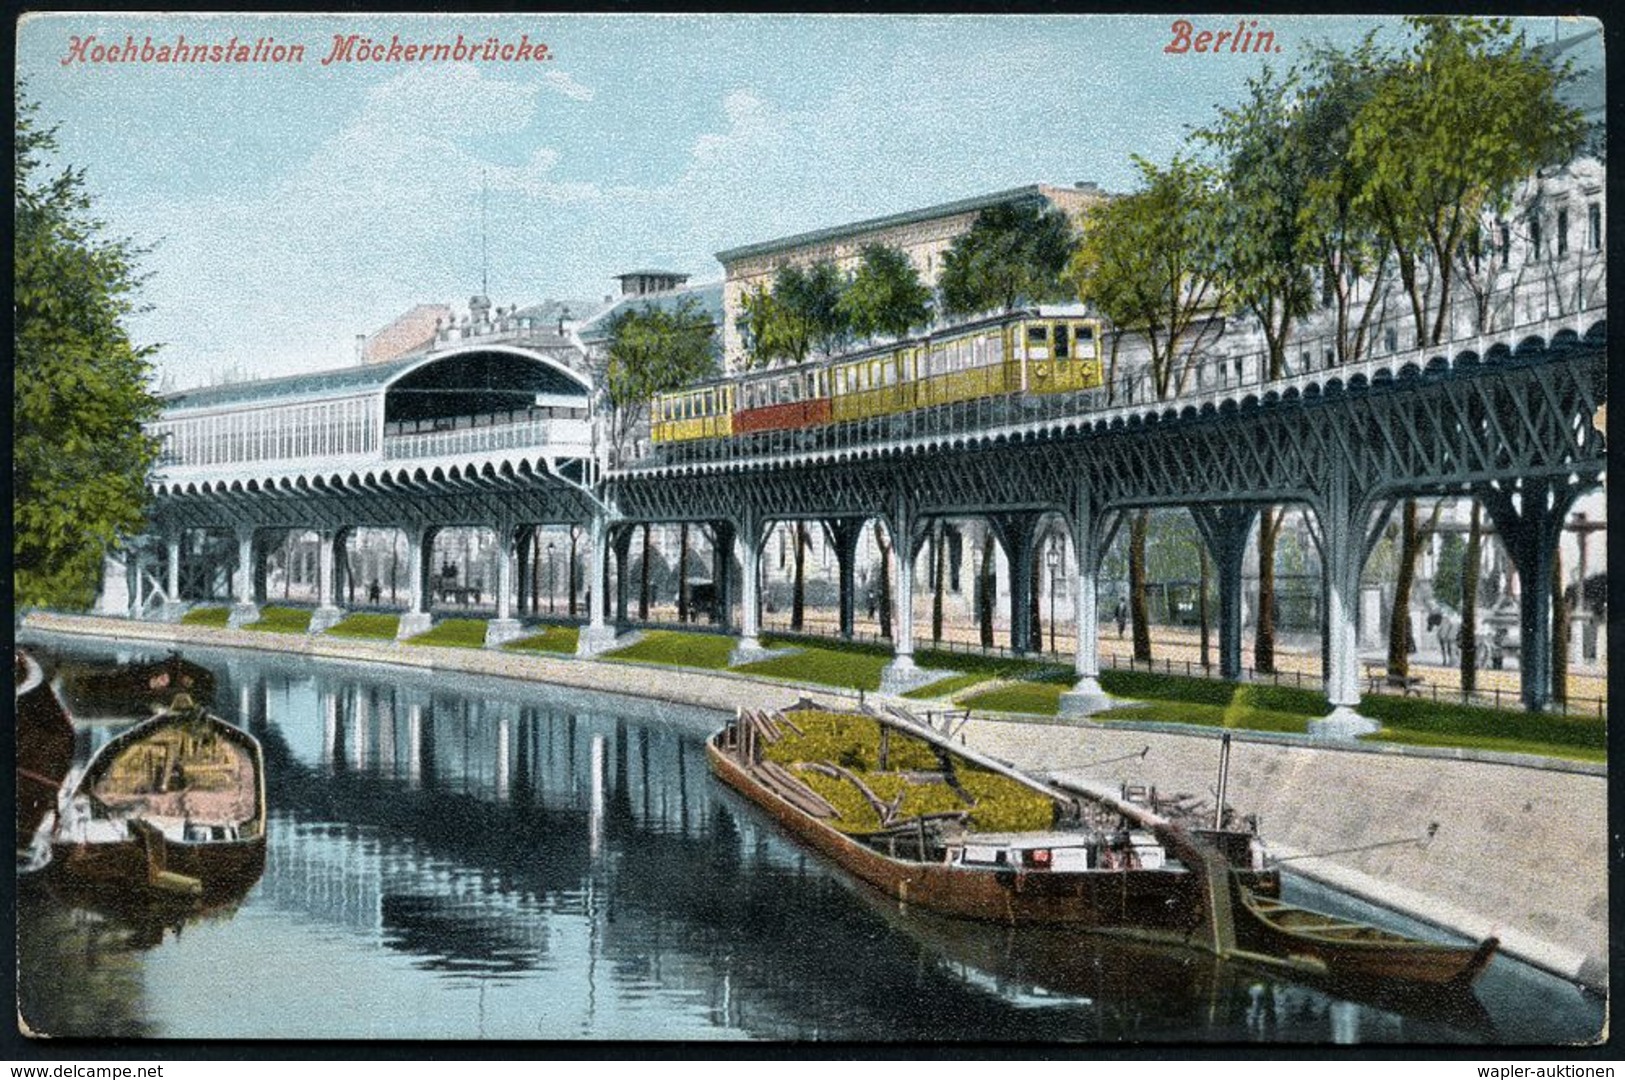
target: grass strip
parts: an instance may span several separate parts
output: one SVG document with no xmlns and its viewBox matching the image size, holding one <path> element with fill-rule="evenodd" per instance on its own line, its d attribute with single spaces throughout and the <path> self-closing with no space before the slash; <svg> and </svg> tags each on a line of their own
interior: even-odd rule
<svg viewBox="0 0 1625 1080">
<path fill-rule="evenodd" d="M 266 632 L 304 634 L 309 631 L 312 612 L 308 609 L 277 606 L 267 606 L 261 610 L 261 616 L 258 621 L 245 625 L 243 629 Z"/>
<path fill-rule="evenodd" d="M 879 688 L 882 670 L 891 662 L 892 656 L 889 651 L 873 653 L 808 645 L 796 653 L 746 664 L 734 669 L 740 672 L 834 687 L 871 691 Z"/>
<path fill-rule="evenodd" d="M 428 631 L 410 638 L 407 643 L 414 645 L 468 648 L 484 648 L 487 621 L 480 619 L 447 619 L 435 625 Z"/>
<path fill-rule="evenodd" d="M 182 625 L 189 625 L 222 628 L 226 627 L 229 621 L 230 609 L 225 607 L 204 607 L 190 610 L 183 615 L 180 621 Z"/>
<path fill-rule="evenodd" d="M 1094 714 L 1090 719 L 1106 722 L 1158 722 L 1246 730 L 1306 734 L 1310 716 L 1259 708 L 1240 702 L 1225 707 L 1184 702 L 1147 701 L 1117 707 Z"/>
<path fill-rule="evenodd" d="M 1369 738 L 1420 745 L 1441 745 L 1500 749 L 1543 746 L 1565 748 L 1565 756 L 1579 756 L 1585 760 L 1605 760 L 1607 735 L 1606 721 L 1593 716 L 1569 716 L 1496 709 L 1371 694 L 1362 699 L 1359 712 L 1383 724 L 1383 730 Z M 1534 749 L 1516 752 L 1544 752 Z"/>
<path fill-rule="evenodd" d="M 1070 687 L 1058 682 L 1029 681 L 999 687 L 956 699 L 956 704 L 986 711 L 1021 713 L 1044 716 L 1055 716 L 1059 710 L 1059 697 Z"/>
<path fill-rule="evenodd" d="M 722 670 L 728 667 L 729 656 L 735 645 L 735 639 L 726 636 L 675 631 L 651 630 L 632 645 L 606 653 L 603 658 L 682 666 L 711 670 Z"/>
<path fill-rule="evenodd" d="M 976 672 L 957 675 L 939 680 L 904 694 L 905 699 L 928 700 L 950 697 L 988 680 L 991 676 L 985 673 Z"/>
<path fill-rule="evenodd" d="M 399 616 L 395 614 L 358 613 L 347 616 L 344 620 L 325 631 L 328 636 L 348 638 L 394 640 L 397 634 L 399 623 Z"/>
<path fill-rule="evenodd" d="M 548 626 L 540 633 L 507 643 L 502 647 L 506 650 L 517 652 L 541 652 L 561 654 L 575 654 L 578 643 L 578 628 L 573 626 Z"/>
</svg>

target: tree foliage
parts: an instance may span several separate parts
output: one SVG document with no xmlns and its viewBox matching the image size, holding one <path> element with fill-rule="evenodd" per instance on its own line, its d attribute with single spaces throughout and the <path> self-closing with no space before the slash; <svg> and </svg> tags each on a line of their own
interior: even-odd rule
<svg viewBox="0 0 1625 1080">
<path fill-rule="evenodd" d="M 1350 164 L 1364 175 L 1353 209 L 1368 216 L 1394 251 L 1401 280 L 1409 298 L 1419 343 L 1437 344 L 1448 330 L 1451 292 L 1460 251 L 1488 208 L 1502 208 L 1514 185 L 1540 166 L 1563 161 L 1579 149 L 1585 133 L 1581 113 L 1559 101 L 1555 92 L 1564 75 L 1526 47 L 1522 35 L 1512 35 L 1510 21 L 1431 16 L 1408 19 L 1416 39 L 1408 51 L 1388 68 L 1356 117 L 1349 152 Z"/>
<path fill-rule="evenodd" d="M 872 244 L 862 248 L 858 269 L 842 293 L 838 305 L 853 333 L 863 337 L 879 335 L 901 338 L 917 327 L 928 324 L 931 318 L 931 290 L 921 282 L 917 269 L 902 251 L 886 245 Z"/>
<path fill-rule="evenodd" d="M 1066 271 L 1081 300 L 1093 304 L 1111 323 L 1146 334 L 1150 354 L 1150 375 L 1157 398 L 1164 399 L 1182 390 L 1210 321 L 1207 317 L 1223 308 L 1226 282 L 1217 261 L 1218 211 L 1211 170 L 1186 157 L 1176 157 L 1166 169 L 1136 157 L 1143 180 L 1143 189 L 1090 208 L 1085 218 L 1083 238 Z"/>
<path fill-rule="evenodd" d="M 95 219 L 82 171 L 69 168 L 48 176 L 46 160 L 56 148 L 55 129 L 38 126 L 36 105 L 23 100 L 17 109 L 15 130 L 13 503 L 15 604 L 19 606 L 86 607 L 95 599 L 104 554 L 144 529 L 147 475 L 158 458 L 159 444 L 141 426 L 158 415 L 159 406 L 149 389 L 153 348 L 134 346 L 124 325 L 140 280 L 135 265 L 142 252 L 125 239 L 109 239 L 103 224 Z"/>
<path fill-rule="evenodd" d="M 1384 295 L 1384 281 L 1391 263 L 1389 242 L 1368 216 L 1356 208 L 1356 200 L 1365 186 L 1369 170 L 1365 163 L 1352 159 L 1349 153 L 1356 119 L 1375 92 L 1392 61 L 1370 35 L 1348 51 L 1325 46 L 1313 52 L 1296 124 L 1305 156 L 1306 190 L 1299 217 L 1303 241 L 1312 249 L 1323 286 L 1335 305 L 1335 346 L 1339 363 L 1361 359 L 1369 344 L 1370 323 Z M 1364 285 L 1361 303 L 1358 286 Z"/>
<path fill-rule="evenodd" d="M 716 373 L 718 362 L 711 319 L 691 297 L 670 308 L 648 304 L 619 313 L 611 323 L 605 382 L 608 395 L 616 410 L 613 441 L 619 449 L 638 426 L 651 398 L 658 394 L 674 390 Z"/>
<path fill-rule="evenodd" d="M 1284 374 L 1285 344 L 1295 320 L 1313 309 L 1313 246 L 1307 242 L 1304 210 L 1308 197 L 1309 150 L 1290 99 L 1299 85 L 1295 73 L 1278 80 L 1267 66 L 1262 75 L 1247 82 L 1247 98 L 1236 108 L 1221 109 L 1218 122 L 1195 136 L 1221 154 L 1214 205 L 1219 217 L 1214 246 L 1215 270 L 1224 276 L 1232 302 L 1250 311 L 1261 324 L 1269 350 L 1268 369 L 1271 378 Z"/>
<path fill-rule="evenodd" d="M 956 238 L 944 254 L 938 285 L 943 310 L 950 315 L 965 315 L 994 310 L 1008 312 L 1022 305 L 1063 299 L 1069 294 L 1063 276 L 1076 243 L 1073 228 L 1065 213 L 1051 205 L 1037 201 L 992 206 L 980 212 L 968 230 Z"/>
<path fill-rule="evenodd" d="M 826 356 L 835 354 L 851 337 L 851 327 L 841 300 L 847 283 L 833 263 L 824 259 L 810 266 L 783 264 L 776 270 L 770 290 L 759 284 L 744 294 L 739 328 L 747 351 L 747 367 L 760 368 L 780 362 L 799 366 L 816 350 Z"/>
</svg>

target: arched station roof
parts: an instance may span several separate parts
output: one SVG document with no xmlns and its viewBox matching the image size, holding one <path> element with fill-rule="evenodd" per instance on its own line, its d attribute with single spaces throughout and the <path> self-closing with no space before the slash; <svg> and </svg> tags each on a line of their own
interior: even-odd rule
<svg viewBox="0 0 1625 1080">
<path fill-rule="evenodd" d="M 161 397 L 164 412 L 280 403 L 285 401 L 377 392 L 385 394 L 389 419 L 409 419 L 492 411 L 517 407 L 539 394 L 587 397 L 592 391 L 588 381 L 558 360 L 534 350 L 508 345 L 486 344 L 406 356 L 386 363 L 362 365 L 182 391 Z M 414 412 L 409 402 L 418 397 L 441 402 L 430 412 Z M 468 392 L 460 397 L 445 395 L 460 388 Z M 397 400 L 405 415 L 396 417 Z"/>
</svg>

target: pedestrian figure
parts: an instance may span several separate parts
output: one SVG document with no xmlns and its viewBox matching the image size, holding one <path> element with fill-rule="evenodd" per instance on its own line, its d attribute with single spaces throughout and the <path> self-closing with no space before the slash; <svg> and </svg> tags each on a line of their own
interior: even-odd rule
<svg viewBox="0 0 1625 1080">
<path fill-rule="evenodd" d="M 1115 611 L 1115 617 L 1118 631 L 1119 639 L 1123 638 L 1125 633 L 1127 618 L 1126 606 L 1123 599 L 1119 598 L 1116 604 Z"/>
<path fill-rule="evenodd" d="M 370 583 L 368 589 L 368 598 L 371 603 L 376 604 L 380 602 L 381 596 L 381 585 L 375 577 Z"/>
</svg>

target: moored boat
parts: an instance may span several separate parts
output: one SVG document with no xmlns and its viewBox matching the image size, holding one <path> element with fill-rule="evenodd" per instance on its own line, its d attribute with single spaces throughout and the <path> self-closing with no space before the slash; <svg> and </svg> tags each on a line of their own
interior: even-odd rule
<svg viewBox="0 0 1625 1080">
<path fill-rule="evenodd" d="M 1262 895 L 1278 892 L 1278 874 L 1265 868 L 1257 837 L 1240 833 L 1228 844 L 1209 843 L 1144 809 L 1104 794 L 1065 791 L 963 747 L 923 724 L 905 723 L 902 717 L 833 712 L 805 703 L 776 716 L 746 712 L 708 742 L 708 757 L 718 777 L 762 808 L 799 840 L 825 855 L 851 874 L 901 902 L 954 916 L 1024 926 L 1064 926 L 1190 944 L 1221 954 L 1233 948 L 1231 914 L 1232 878 Z"/>
<path fill-rule="evenodd" d="M 138 902 L 146 899 L 212 905 L 242 894 L 263 872 L 266 842 L 266 807 L 262 750 L 257 739 L 203 710 L 184 695 L 178 695 L 169 709 L 115 737 L 97 753 L 61 801 L 51 843 L 53 876 L 59 890 L 103 901 Z"/>
<path fill-rule="evenodd" d="M 1330 979 L 1463 987 L 1470 985 L 1491 961 L 1500 943 L 1493 936 L 1474 944 L 1454 944 L 1417 939 L 1371 925 L 1292 905 L 1273 897 L 1258 896 L 1243 888 L 1239 898 L 1242 917 L 1238 921 L 1238 938 L 1245 948 L 1272 957 L 1280 957 L 1301 967 L 1321 966 Z"/>
<path fill-rule="evenodd" d="M 62 783 L 73 762 L 74 734 L 70 719 L 38 662 L 26 652 L 14 650 L 17 800 L 16 813 L 16 842 L 20 859 L 48 814 L 56 804 Z"/>
<path fill-rule="evenodd" d="M 187 660 L 177 651 L 171 651 L 163 660 L 123 664 L 116 667 L 92 666 L 68 661 L 59 665 L 57 675 L 62 693 L 75 715 L 85 718 L 97 716 L 144 717 L 167 706 L 177 694 L 186 693 L 193 701 L 206 705 L 212 701 L 215 690 L 215 677 L 209 669 Z"/>
</svg>

